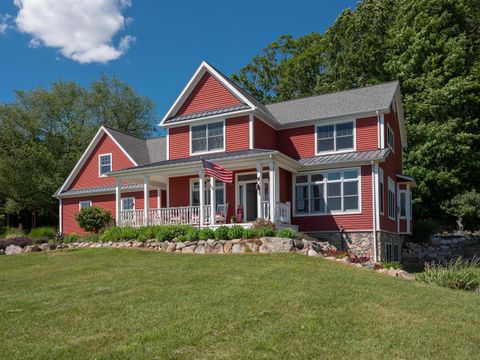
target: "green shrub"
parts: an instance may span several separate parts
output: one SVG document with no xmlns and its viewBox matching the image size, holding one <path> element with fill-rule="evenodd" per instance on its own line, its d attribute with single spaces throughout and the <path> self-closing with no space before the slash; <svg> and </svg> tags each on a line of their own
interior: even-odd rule
<svg viewBox="0 0 480 360">
<path fill-rule="evenodd" d="M 78 242 L 80 240 L 81 236 L 78 234 L 74 232 L 73 232 L 69 234 L 64 236 L 63 241 L 63 243 L 71 243 Z"/>
<path fill-rule="evenodd" d="M 198 241 L 199 239 L 200 230 L 197 228 L 191 228 L 186 232 L 185 236 L 188 242 L 189 241 Z M 180 234 L 179 236 L 181 236 Z"/>
<path fill-rule="evenodd" d="M 159 229 L 158 230 L 156 233 L 156 239 L 160 241 L 169 241 L 173 240 L 175 236 L 174 233 L 172 228 L 168 226 L 164 226 Z M 181 235 L 177 235 L 176 237 L 178 237 Z"/>
<path fill-rule="evenodd" d="M 220 225 L 215 231 L 215 239 L 218 240 L 228 240 L 228 227 L 224 225 Z"/>
<path fill-rule="evenodd" d="M 6 228 L 3 238 L 7 239 L 10 238 L 24 237 L 25 235 L 24 231 L 20 229 L 16 228 Z"/>
<path fill-rule="evenodd" d="M 35 239 L 40 238 L 54 239 L 56 234 L 56 229 L 53 227 L 36 227 L 38 228 L 33 228 L 30 232 L 28 236 Z"/>
<path fill-rule="evenodd" d="M 228 238 L 229 239 L 239 239 L 243 238 L 244 234 L 244 228 L 240 225 L 232 225 L 228 230 L 228 234 L 227 232 Z"/>
<path fill-rule="evenodd" d="M 248 229 L 244 229 L 243 238 L 246 239 L 252 239 L 257 237 L 257 231 L 255 229 L 251 228 L 246 228 Z"/>
<path fill-rule="evenodd" d="M 109 225 L 111 225 L 113 220 L 111 212 L 105 210 L 99 207 L 92 206 L 94 207 L 83 208 L 79 213 L 75 214 L 75 218 L 79 226 L 86 231 L 91 232 L 97 233 Z"/>
<path fill-rule="evenodd" d="M 454 261 L 451 261 L 445 266 L 438 264 L 426 264 L 424 272 L 419 275 L 418 279 L 424 282 L 441 286 L 453 289 L 458 289 L 470 291 L 476 290 L 480 288 L 480 258 L 474 257 L 473 259 L 467 260 L 460 258 Z"/>
<path fill-rule="evenodd" d="M 214 239 L 215 237 L 215 233 L 212 229 L 208 228 L 203 228 L 202 230 L 201 228 L 199 235 L 199 239 L 202 240 Z"/>
<path fill-rule="evenodd" d="M 276 236 L 284 238 L 290 238 L 292 239 L 297 238 L 298 234 L 293 230 L 288 228 L 285 228 L 276 232 Z"/>
<path fill-rule="evenodd" d="M 394 269 L 401 269 L 403 268 L 401 264 L 399 262 L 395 262 L 383 261 L 381 262 L 382 268 L 387 269 L 393 268 Z"/>
<path fill-rule="evenodd" d="M 192 227 L 188 225 L 172 225 L 170 226 L 169 226 L 173 234 L 174 238 L 178 237 L 180 235 L 186 235 L 189 230 L 193 228 Z"/>
<path fill-rule="evenodd" d="M 438 221 L 433 219 L 426 219 L 422 220 L 419 220 L 413 223 L 413 240 L 418 243 L 423 242 L 427 242 L 431 240 L 431 236 L 439 230 L 440 226 Z"/>
<path fill-rule="evenodd" d="M 275 236 L 275 231 L 271 227 L 265 226 L 264 227 L 260 227 L 256 229 L 257 235 L 260 237 L 270 237 Z"/>
<path fill-rule="evenodd" d="M 184 242 L 188 241 L 186 235 L 179 235 L 178 237 L 177 235 L 176 241 L 179 242 Z"/>
</svg>

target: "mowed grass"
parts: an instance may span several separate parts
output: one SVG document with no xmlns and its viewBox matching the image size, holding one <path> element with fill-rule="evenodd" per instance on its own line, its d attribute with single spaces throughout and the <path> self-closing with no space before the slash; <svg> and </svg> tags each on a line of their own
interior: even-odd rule
<svg viewBox="0 0 480 360">
<path fill-rule="evenodd" d="M 480 295 L 440 288 L 389 277 L 369 271 L 340 265 L 321 259 L 290 254 L 198 255 L 167 254 L 149 251 L 113 249 L 85 249 L 71 251 L 4 256 L 0 257 L 0 359 L 71 359 L 75 358 L 102 359 L 136 358 L 181 359 L 324 359 L 333 358 L 376 359 L 405 359 L 420 358 L 443 359 L 480 359 Z"/>
</svg>

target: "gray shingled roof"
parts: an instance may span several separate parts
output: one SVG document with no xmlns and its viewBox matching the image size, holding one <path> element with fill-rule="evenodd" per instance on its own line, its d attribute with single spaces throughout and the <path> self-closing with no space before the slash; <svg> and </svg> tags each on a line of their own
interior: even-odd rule
<svg viewBox="0 0 480 360">
<path fill-rule="evenodd" d="M 276 150 L 254 149 L 247 149 L 249 150 L 244 150 L 229 152 L 224 152 L 208 154 L 192 156 L 187 158 L 183 158 L 170 160 L 166 160 L 147 164 L 129 168 L 124 170 L 141 169 L 155 167 L 169 166 L 173 165 L 186 164 L 190 163 L 199 162 L 203 159 L 208 160 L 215 160 L 215 161 L 227 159 L 231 159 L 252 156 L 258 155 L 273 154 L 278 152 Z"/>
<path fill-rule="evenodd" d="M 385 149 L 354 152 L 336 154 L 322 155 L 301 159 L 297 161 L 304 166 L 320 165 L 331 164 L 335 164 L 353 162 L 364 161 L 381 160 L 386 158 L 390 153 L 390 148 L 383 148 Z"/>
<path fill-rule="evenodd" d="M 139 165 L 145 164 L 166 159 L 166 137 L 164 136 L 145 140 L 125 133 L 112 128 L 106 127 L 108 131 L 134 160 Z"/>
<path fill-rule="evenodd" d="M 339 117 L 388 109 L 394 97 L 396 89 L 399 85 L 398 81 L 394 81 L 366 87 L 299 99 L 276 103 L 267 105 L 266 107 L 278 122 L 283 125 L 298 122 L 327 118 Z"/>
<path fill-rule="evenodd" d="M 248 109 L 251 108 L 246 104 L 242 104 L 218 109 L 199 112 L 182 115 L 172 117 L 164 121 L 165 124 L 169 124 L 199 118 L 215 115 L 224 114 L 236 111 Z"/>
<path fill-rule="evenodd" d="M 103 187 L 86 188 L 72 189 L 62 192 L 59 196 L 65 196 L 86 195 L 91 195 L 111 192 L 115 191 L 115 186 L 101 186 Z M 143 188 L 143 184 L 125 184 L 120 186 L 122 191 L 133 190 L 140 190 Z"/>
</svg>

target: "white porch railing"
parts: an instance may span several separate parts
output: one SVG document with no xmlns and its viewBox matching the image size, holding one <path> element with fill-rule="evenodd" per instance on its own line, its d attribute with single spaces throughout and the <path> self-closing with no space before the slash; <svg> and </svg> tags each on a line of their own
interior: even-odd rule
<svg viewBox="0 0 480 360">
<path fill-rule="evenodd" d="M 275 207 L 276 218 L 278 222 L 282 223 L 283 224 L 291 224 L 291 204 L 290 202 L 282 203 L 278 202 Z"/>
<path fill-rule="evenodd" d="M 119 226 L 128 226 L 137 227 L 147 225 L 171 225 L 182 224 L 200 226 L 200 206 L 186 206 L 184 207 L 160 208 L 148 210 L 148 221 L 145 223 L 144 210 L 128 210 L 120 211 L 120 217 Z M 284 224 L 291 224 L 291 205 L 288 201 L 287 203 L 277 203 L 275 207 L 275 217 L 277 222 Z M 211 205 L 204 205 L 204 212 L 203 210 L 204 219 L 203 223 L 206 225 L 211 225 Z M 262 201 L 264 219 L 270 219 L 270 210 L 269 201 Z"/>
</svg>

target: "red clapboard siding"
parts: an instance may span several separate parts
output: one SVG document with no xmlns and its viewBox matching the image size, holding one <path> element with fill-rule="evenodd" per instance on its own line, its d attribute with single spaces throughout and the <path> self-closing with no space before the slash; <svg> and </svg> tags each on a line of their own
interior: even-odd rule
<svg viewBox="0 0 480 360">
<path fill-rule="evenodd" d="M 190 151 L 190 130 L 189 126 L 181 126 L 177 127 L 169 128 L 169 134 L 168 138 L 169 144 L 169 158 L 170 160 L 189 157 Z"/>
<path fill-rule="evenodd" d="M 387 124 L 394 130 L 395 152 L 390 154 L 386 162 L 380 164 L 380 168 L 384 171 L 384 215 L 380 215 L 380 229 L 392 232 L 397 232 L 397 222 L 388 218 L 388 177 L 389 177 L 396 182 L 396 174 L 402 173 L 402 150 L 400 133 L 397 115 L 391 110 L 389 114 L 384 115 L 385 124 L 384 129 L 385 145 L 387 148 Z M 395 208 L 397 208 L 397 191 L 395 194 Z"/>
<path fill-rule="evenodd" d="M 274 129 L 263 121 L 255 117 L 254 120 L 254 148 L 263 149 L 269 149 L 276 150 L 277 148 L 276 134 L 276 130 Z"/>
<path fill-rule="evenodd" d="M 173 177 L 169 178 L 169 190 L 170 194 L 169 199 L 170 201 L 169 206 L 171 207 L 190 206 L 190 178 L 198 178 L 198 174 L 189 176 Z"/>
<path fill-rule="evenodd" d="M 249 119 L 248 115 L 244 116 L 226 119 L 226 151 L 235 151 L 249 149 Z"/>
<path fill-rule="evenodd" d="M 292 202 L 292 176 L 291 172 L 288 171 L 281 168 L 279 170 L 279 175 L 280 197 L 280 202 L 284 203 L 288 202 Z"/>
<path fill-rule="evenodd" d="M 73 232 L 81 234 L 85 233 L 85 231 L 79 227 L 75 219 L 75 214 L 79 212 L 79 201 L 91 201 L 93 206 L 101 207 L 105 210 L 110 211 L 113 217 L 115 217 L 116 208 L 115 199 L 115 194 L 103 194 L 105 195 L 86 196 L 71 198 L 66 198 L 62 200 L 62 219 L 63 233 L 69 234 Z M 122 197 L 135 197 L 135 209 L 143 209 L 144 201 L 143 192 L 130 192 L 122 193 Z M 149 195 L 149 204 L 150 208 L 157 208 L 157 190 L 150 190 Z"/>
<path fill-rule="evenodd" d="M 378 132 L 377 119 L 374 115 L 374 117 L 361 118 L 356 120 L 356 145 L 357 151 L 372 150 L 378 149 Z"/>
<path fill-rule="evenodd" d="M 183 104 L 182 105 L 176 115 L 182 115 L 232 106 L 241 104 L 240 100 L 237 98 L 216 79 L 211 74 L 207 72 L 203 76 L 199 82 Z"/>
<path fill-rule="evenodd" d="M 277 132 L 277 138 L 278 150 L 295 159 L 297 159 L 314 156 L 315 154 L 314 125 L 306 126 L 295 128 L 281 130 Z"/>
<path fill-rule="evenodd" d="M 339 231 L 341 226 L 345 231 L 372 230 L 372 215 L 372 189 L 371 166 L 361 166 L 361 190 L 362 212 L 358 214 L 328 215 L 320 216 L 314 216 L 292 217 L 292 223 L 298 225 L 300 231 L 313 232 L 330 231 L 334 232 Z"/>
<path fill-rule="evenodd" d="M 88 188 L 102 186 L 111 186 L 115 184 L 114 178 L 108 177 L 99 177 L 99 168 L 98 155 L 103 154 L 112 153 L 112 170 L 119 170 L 134 166 L 134 165 L 117 145 L 113 141 L 108 135 L 104 134 L 98 145 L 95 148 L 86 161 L 83 167 L 72 183 L 69 189 Z"/>
</svg>

